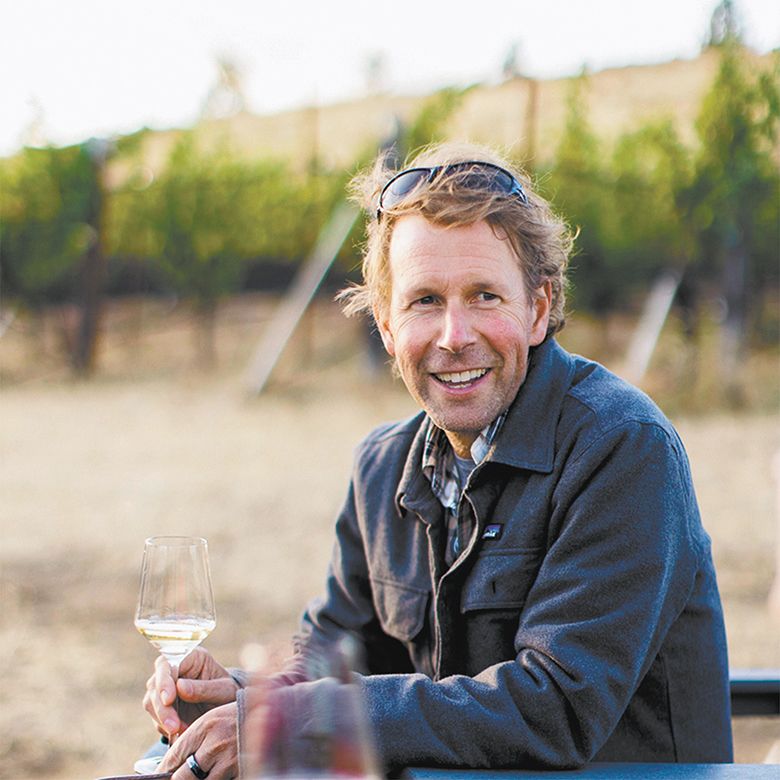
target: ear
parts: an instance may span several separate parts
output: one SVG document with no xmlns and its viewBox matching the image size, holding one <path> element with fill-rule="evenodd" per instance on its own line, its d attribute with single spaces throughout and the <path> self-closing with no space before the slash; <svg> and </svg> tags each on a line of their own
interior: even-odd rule
<svg viewBox="0 0 780 780">
<path fill-rule="evenodd" d="M 393 333 L 389 323 L 389 318 L 384 314 L 375 309 L 373 313 L 375 322 L 386 351 L 391 357 L 395 357 L 395 350 Z"/>
<path fill-rule="evenodd" d="M 533 316 L 533 321 L 530 333 L 529 344 L 532 346 L 537 346 L 543 342 L 546 337 L 551 308 L 552 291 L 551 286 L 551 282 L 547 281 L 534 292 L 534 297 L 531 303 Z"/>
</svg>

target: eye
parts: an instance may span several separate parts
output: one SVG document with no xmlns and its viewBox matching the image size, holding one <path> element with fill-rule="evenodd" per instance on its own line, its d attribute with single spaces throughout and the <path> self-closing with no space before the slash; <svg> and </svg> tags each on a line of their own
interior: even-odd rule
<svg viewBox="0 0 780 780">
<path fill-rule="evenodd" d="M 499 300 L 499 296 L 491 292 L 487 291 L 481 291 L 476 295 L 476 299 L 481 302 L 491 302 Z"/>
<path fill-rule="evenodd" d="M 428 306 L 433 305 L 436 301 L 435 296 L 431 295 L 427 295 L 420 298 L 415 301 L 415 305 Z"/>
</svg>

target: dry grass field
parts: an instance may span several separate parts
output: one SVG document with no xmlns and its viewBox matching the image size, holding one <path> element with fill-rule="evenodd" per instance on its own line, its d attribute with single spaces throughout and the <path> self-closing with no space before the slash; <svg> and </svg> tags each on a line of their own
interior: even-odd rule
<svg viewBox="0 0 780 780">
<path fill-rule="evenodd" d="M 98 375 L 88 383 L 71 381 L 56 352 L 59 315 L 35 326 L 21 316 L 0 341 L 0 600 L 0 665 L 4 675 L 0 715 L 0 778 L 86 778 L 125 770 L 155 737 L 139 704 L 154 654 L 132 625 L 143 539 L 151 534 L 186 533 L 209 538 L 219 623 L 206 645 L 227 664 L 237 663 L 243 645 L 259 641 L 282 653 L 303 602 L 318 592 L 329 556 L 332 520 L 342 499 L 354 445 L 374 425 L 414 410 L 403 389 L 386 376 L 367 377 L 357 324 L 345 324 L 331 304 L 317 305 L 293 340 L 267 393 L 256 399 L 246 396 L 243 371 L 271 310 L 272 301 L 255 297 L 233 302 L 222 311 L 218 329 L 219 368 L 209 374 L 192 370 L 192 321 L 180 307 L 167 308 L 163 302 L 139 301 L 111 306 Z M 766 607 L 775 564 L 777 493 L 771 466 L 778 444 L 777 417 L 769 412 L 720 413 L 673 416 L 689 450 L 706 525 L 712 535 L 726 609 L 733 667 L 780 667 L 780 622 Z M 776 721 L 755 719 L 736 723 L 738 761 L 761 761 L 779 729 Z M 576 320 L 561 340 L 575 350 L 587 340 Z M 600 342 L 602 349 L 612 337 L 602 332 Z"/>
</svg>

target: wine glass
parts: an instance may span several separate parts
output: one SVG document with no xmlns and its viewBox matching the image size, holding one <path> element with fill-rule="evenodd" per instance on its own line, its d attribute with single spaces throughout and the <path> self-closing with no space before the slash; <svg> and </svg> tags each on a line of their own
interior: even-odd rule
<svg viewBox="0 0 780 780">
<path fill-rule="evenodd" d="M 138 604 L 134 623 L 139 632 L 163 655 L 173 668 L 176 675 L 180 662 L 209 635 L 216 625 L 216 619 L 209 565 L 207 541 L 203 538 L 180 536 L 160 536 L 148 538 L 145 543 Z M 139 759 L 134 765 L 137 773 L 151 773 L 155 771 L 169 742 L 164 739 L 155 754 Z M 178 709 L 178 699 L 174 706 Z"/>
<path fill-rule="evenodd" d="M 147 539 L 145 543 L 138 605 L 134 622 L 137 629 L 168 661 L 175 670 L 183 659 L 209 635 L 216 625 L 216 617 L 209 565 L 207 541 L 203 538 L 182 536 L 159 536 Z"/>
</svg>

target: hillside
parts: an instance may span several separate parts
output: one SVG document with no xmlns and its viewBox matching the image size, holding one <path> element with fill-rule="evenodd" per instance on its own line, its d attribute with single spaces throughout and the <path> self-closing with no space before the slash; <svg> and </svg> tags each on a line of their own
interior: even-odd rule
<svg viewBox="0 0 780 780">
<path fill-rule="evenodd" d="M 396 118 L 405 123 L 413 119 L 427 95 L 407 96 L 386 94 L 343 103 L 260 116 L 244 113 L 227 119 L 204 122 L 196 129 L 205 146 L 226 141 L 251 157 L 282 157 L 306 163 L 316 153 L 327 167 L 351 166 L 360 153 L 372 149 L 389 133 Z M 671 117 L 685 143 L 692 144 L 695 139 L 694 123 L 701 101 L 716 75 L 719 59 L 718 51 L 708 50 L 694 60 L 676 60 L 662 64 L 608 69 L 589 75 L 588 100 L 591 121 L 598 136 L 607 142 L 648 122 Z M 477 85 L 467 93 L 462 105 L 451 120 L 448 135 L 453 138 L 498 144 L 532 164 L 542 164 L 552 157 L 562 130 L 571 78 L 534 81 L 517 77 L 499 84 Z M 146 140 L 144 158 L 153 171 L 163 164 L 177 131 L 151 132 Z M 756 69 L 770 68 L 776 54 L 750 57 Z"/>
</svg>

